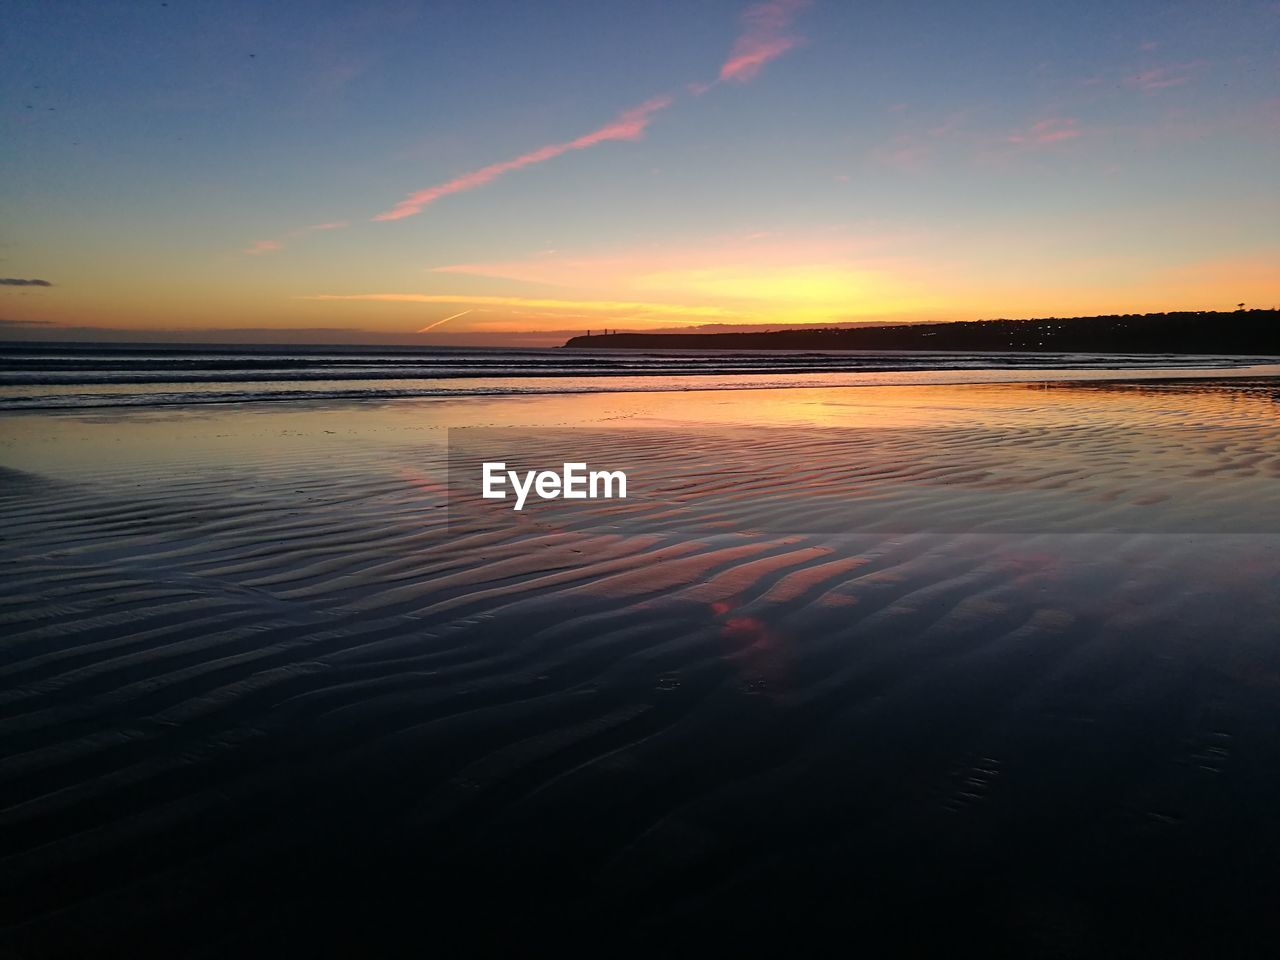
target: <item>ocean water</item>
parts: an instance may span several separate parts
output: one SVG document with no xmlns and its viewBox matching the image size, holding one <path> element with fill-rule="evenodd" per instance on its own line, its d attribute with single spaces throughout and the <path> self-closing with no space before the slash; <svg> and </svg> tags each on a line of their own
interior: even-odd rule
<svg viewBox="0 0 1280 960">
<path fill-rule="evenodd" d="M 1040 380 L 1050 371 L 1055 379 L 1106 379 L 1123 370 L 1126 376 L 1274 375 L 1280 372 L 1280 357 L 1034 353 L 917 352 L 670 351 L 522 349 L 373 346 L 306 346 L 162 344 L 0 343 L 0 410 L 135 406 L 275 400 L 378 399 L 413 397 L 770 388 Z"/>
</svg>

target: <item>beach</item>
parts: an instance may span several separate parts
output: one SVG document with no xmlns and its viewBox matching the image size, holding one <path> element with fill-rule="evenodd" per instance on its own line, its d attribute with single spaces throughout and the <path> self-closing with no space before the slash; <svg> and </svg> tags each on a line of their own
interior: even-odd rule
<svg viewBox="0 0 1280 960">
<path fill-rule="evenodd" d="M 1280 2 L 1064 4 L 777 0 L 701 3 L 500 2 L 120 3 L 68 0 L 5 8 L 0 250 L 0 960 L 366 960 L 557 957 L 1083 960 L 1272 960 L 1280 955 L 1280 475 Z"/>
<path fill-rule="evenodd" d="M 681 952 L 708 936 L 721 946 L 813 946 L 830 934 L 903 952 L 974 946 L 993 956 L 1263 955 L 1275 940 L 1280 750 L 1273 700 L 1280 685 L 1280 502 L 1280 380 L 1204 373 L 1184 379 L 1064 381 L 167 405 L 9 412 L 0 449 L 3 580 L 3 944 L 15 957 L 377 954 L 417 942 L 451 953 L 552 944 Z M 463 512 L 450 503 L 449 446 L 470 430 L 525 439 L 519 454 L 537 454 L 541 437 L 636 453 L 638 476 L 685 476 L 677 513 L 641 498 L 524 514 Z"/>
</svg>

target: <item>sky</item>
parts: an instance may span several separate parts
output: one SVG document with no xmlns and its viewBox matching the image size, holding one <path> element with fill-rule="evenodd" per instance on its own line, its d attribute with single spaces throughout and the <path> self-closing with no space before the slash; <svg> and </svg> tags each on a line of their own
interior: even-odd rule
<svg viewBox="0 0 1280 960">
<path fill-rule="evenodd" d="M 586 330 L 938 320 L 1273 306 L 1280 296 L 1280 1 L 772 0 L 768 2 L 545 0 L 406 2 L 19 1 L 8 3 L 0 53 L 0 336 L 209 334 L 322 341 L 340 338 L 435 343 L 554 341 Z"/>
</svg>

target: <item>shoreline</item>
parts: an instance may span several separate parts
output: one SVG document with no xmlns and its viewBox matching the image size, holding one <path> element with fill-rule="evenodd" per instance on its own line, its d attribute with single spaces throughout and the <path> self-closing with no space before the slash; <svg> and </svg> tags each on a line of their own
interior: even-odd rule
<svg viewBox="0 0 1280 960">
<path fill-rule="evenodd" d="M 740 374 L 717 377 L 713 383 L 687 384 L 695 372 L 631 377 L 612 375 L 562 378 L 590 383 L 561 387 L 520 389 L 516 386 L 448 390 L 441 388 L 362 389 L 315 391 L 281 389 L 263 393 L 216 393 L 193 390 L 175 395 L 162 393 L 136 400 L 107 398 L 137 396 L 131 385 L 121 384 L 118 393 L 98 394 L 81 402 L 62 402 L 49 397 L 28 398 L 0 393 L 0 415 L 63 411 L 225 406 L 236 404 L 292 404 L 388 402 L 399 400 L 447 400 L 590 395 L 724 392 L 871 387 L 965 386 L 1070 383 L 1143 382 L 1147 383 L 1232 380 L 1280 380 L 1280 362 L 1221 368 L 1206 367 L 1112 368 L 1068 368 L 1048 370 L 902 371 L 872 371 L 860 373 L 784 373 L 769 375 Z M 554 376 L 525 378 L 493 378 L 518 383 L 526 379 L 544 383 Z M 649 381 L 641 385 L 624 386 L 617 381 Z"/>
</svg>

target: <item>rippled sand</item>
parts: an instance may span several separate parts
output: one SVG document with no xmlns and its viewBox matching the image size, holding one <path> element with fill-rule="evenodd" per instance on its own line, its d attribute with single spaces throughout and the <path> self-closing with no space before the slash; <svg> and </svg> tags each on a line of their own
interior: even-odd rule
<svg viewBox="0 0 1280 960">
<path fill-rule="evenodd" d="M 969 949 L 1005 956 L 1271 956 L 1280 938 L 1275 860 L 1280 851 L 1280 526 L 1273 511 L 1280 473 L 1280 390 L 1273 381 L 876 388 L 522 398 L 23 415 L 4 420 L 1 476 L 0 869 L 5 945 L 19 957 L 296 955 L 375 956 L 572 944 L 606 954 L 641 947 L 679 953 L 711 936 L 719 949 L 812 946 L 823 933 L 873 953 Z M 623 432 L 651 472 L 686 476 L 684 507 L 701 522 L 610 527 L 607 517 L 451 515 L 445 501 L 448 428 Z M 710 482 L 705 466 L 738 460 L 741 482 Z M 841 493 L 873 482 L 878 506 Z"/>
</svg>

